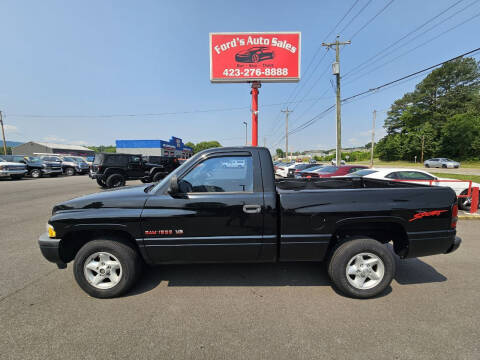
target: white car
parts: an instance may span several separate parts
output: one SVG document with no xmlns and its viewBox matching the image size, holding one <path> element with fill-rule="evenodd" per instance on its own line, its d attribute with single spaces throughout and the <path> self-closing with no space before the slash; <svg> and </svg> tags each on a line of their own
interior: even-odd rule
<svg viewBox="0 0 480 360">
<path fill-rule="evenodd" d="M 276 170 L 275 174 L 279 176 L 287 178 L 288 174 L 289 169 L 294 167 L 296 163 L 294 162 L 290 163 L 281 163 L 276 165 Z"/>
<path fill-rule="evenodd" d="M 351 176 L 361 176 L 365 178 L 392 180 L 399 180 L 422 184 L 436 186 L 444 186 L 449 187 L 455 191 L 456 195 L 464 195 L 468 194 L 469 182 L 467 181 L 443 182 L 437 180 L 454 180 L 456 179 L 439 178 L 425 171 L 414 169 L 400 169 L 402 168 L 390 169 L 383 168 L 381 169 L 369 169 L 361 170 L 356 173 L 352 173 Z M 458 204 L 460 209 L 470 211 L 471 198 L 459 198 Z M 480 184 L 472 182 L 472 187 L 480 187 Z M 361 173 L 363 170 L 364 174 Z"/>
</svg>

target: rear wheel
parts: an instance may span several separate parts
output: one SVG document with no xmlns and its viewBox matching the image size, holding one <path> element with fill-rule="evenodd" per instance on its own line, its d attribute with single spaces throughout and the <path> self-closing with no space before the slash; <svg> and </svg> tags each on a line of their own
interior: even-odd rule
<svg viewBox="0 0 480 360">
<path fill-rule="evenodd" d="M 118 174 L 113 174 L 108 176 L 106 180 L 106 186 L 107 188 L 111 188 L 120 187 L 125 185 L 125 180 L 124 175 L 116 173 Z"/>
<path fill-rule="evenodd" d="M 35 169 L 31 170 L 30 174 L 32 178 L 40 178 L 42 175 L 42 171 L 39 169 Z"/>
<path fill-rule="evenodd" d="M 252 58 L 252 62 L 256 63 L 259 62 L 259 56 L 257 54 L 253 54 L 255 55 L 252 55 L 251 60 Z"/>
<path fill-rule="evenodd" d="M 470 211 L 471 207 L 471 201 L 472 201 L 471 197 L 465 198 L 467 197 L 460 197 L 462 198 L 458 198 L 458 206 L 460 210 L 469 211 Z M 468 189 L 462 191 L 461 195 L 467 195 L 468 193 Z"/>
<path fill-rule="evenodd" d="M 119 296 L 130 290 L 140 276 L 142 263 L 138 253 L 133 247 L 128 244 L 112 239 L 105 240 L 95 240 L 87 243 L 80 249 L 75 258 L 74 267 L 74 276 L 79 286 L 90 295 L 97 298 L 110 298 Z"/>
<path fill-rule="evenodd" d="M 348 296 L 356 298 L 369 298 L 380 294 L 389 286 L 395 274 L 395 262 L 392 253 L 388 250 L 386 246 L 373 239 L 367 238 L 357 238 L 343 243 L 336 248 L 332 256 L 328 266 L 328 272 L 335 287 L 343 293 Z"/>
</svg>

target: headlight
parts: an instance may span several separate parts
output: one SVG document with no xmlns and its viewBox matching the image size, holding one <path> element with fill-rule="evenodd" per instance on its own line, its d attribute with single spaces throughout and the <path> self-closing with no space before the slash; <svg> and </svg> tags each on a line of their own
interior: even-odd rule
<svg viewBox="0 0 480 360">
<path fill-rule="evenodd" d="M 50 238 L 54 238 L 56 237 L 56 233 L 53 226 L 52 225 L 47 223 L 46 227 L 47 229 L 48 235 Z"/>
</svg>

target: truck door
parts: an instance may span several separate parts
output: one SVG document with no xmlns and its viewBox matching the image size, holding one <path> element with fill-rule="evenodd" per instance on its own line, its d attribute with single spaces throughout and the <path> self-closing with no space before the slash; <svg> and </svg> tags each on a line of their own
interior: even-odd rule
<svg viewBox="0 0 480 360">
<path fill-rule="evenodd" d="M 145 248 L 152 262 L 158 263 L 173 262 L 237 262 L 258 260 L 263 241 L 263 191 L 258 154 L 247 151 L 223 153 L 213 153 L 199 159 L 178 176 L 179 192 L 173 196 L 165 192 L 151 196 L 147 201 L 142 216 L 142 226 Z M 259 172 L 256 176 L 254 168 Z"/>
</svg>

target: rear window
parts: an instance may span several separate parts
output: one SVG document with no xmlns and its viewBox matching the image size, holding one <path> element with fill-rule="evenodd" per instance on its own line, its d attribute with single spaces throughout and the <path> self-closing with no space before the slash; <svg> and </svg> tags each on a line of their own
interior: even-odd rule
<svg viewBox="0 0 480 360">
<path fill-rule="evenodd" d="M 328 174 L 329 173 L 333 173 L 337 171 L 338 169 L 338 167 L 334 166 L 326 166 L 322 168 L 321 169 L 321 170 L 317 172 L 320 173 L 324 173 Z"/>
<path fill-rule="evenodd" d="M 354 172 L 350 174 L 349 175 L 349 176 L 356 177 L 361 177 L 372 174 L 373 173 L 377 172 L 377 170 L 367 169 L 363 169 L 365 170 L 359 170 Z"/>
</svg>

